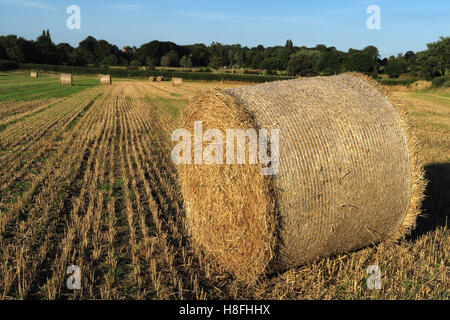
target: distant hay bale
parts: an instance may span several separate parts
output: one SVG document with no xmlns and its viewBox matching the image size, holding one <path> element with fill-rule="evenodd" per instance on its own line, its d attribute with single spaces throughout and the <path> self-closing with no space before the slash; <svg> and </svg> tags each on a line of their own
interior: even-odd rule
<svg viewBox="0 0 450 320">
<path fill-rule="evenodd" d="M 151 82 L 154 82 L 155 81 L 155 77 L 153 76 L 151 76 L 147 79 Z"/>
<path fill-rule="evenodd" d="M 61 84 L 68 85 L 72 85 L 73 79 L 73 75 L 71 74 L 60 74 L 60 76 L 59 83 Z"/>
<path fill-rule="evenodd" d="M 183 81 L 183 80 L 184 79 L 180 78 L 173 77 L 172 80 L 172 85 L 174 86 L 178 85 L 182 85 Z"/>
<path fill-rule="evenodd" d="M 430 87 L 431 87 L 431 81 L 427 81 L 419 80 L 410 85 L 410 86 L 416 90 L 420 90 L 427 89 Z"/>
<path fill-rule="evenodd" d="M 359 75 L 345 74 L 339 76 L 304 78 L 202 93 L 192 99 L 184 113 L 182 126 L 193 135 L 194 121 L 202 121 L 203 133 L 209 129 L 218 129 L 223 135 L 223 141 L 215 141 L 221 148 L 225 162 L 226 129 L 279 129 L 279 166 L 276 175 L 261 175 L 263 165 L 259 158 L 256 164 L 250 164 L 247 157 L 245 164 L 179 164 L 177 168 L 186 211 L 186 227 L 195 246 L 214 258 L 224 268 L 242 280 L 252 284 L 262 273 L 281 271 L 308 263 L 320 258 L 353 250 L 375 243 L 400 237 L 412 229 L 420 209 L 424 186 L 423 171 L 417 152 L 418 144 L 406 116 L 384 88 L 369 79 Z M 190 160 L 194 163 L 194 143 Z M 244 142 L 248 153 L 250 142 Z M 213 143 L 203 141 L 203 147 Z"/>
<path fill-rule="evenodd" d="M 157 82 L 160 82 L 164 80 L 163 76 L 157 76 L 156 79 Z"/>
<path fill-rule="evenodd" d="M 103 85 L 110 85 L 112 84 L 112 80 L 111 75 L 101 75 L 100 80 L 100 84 Z"/>
<path fill-rule="evenodd" d="M 38 78 L 39 75 L 37 71 L 33 71 L 30 73 L 30 77 L 34 78 Z"/>
</svg>

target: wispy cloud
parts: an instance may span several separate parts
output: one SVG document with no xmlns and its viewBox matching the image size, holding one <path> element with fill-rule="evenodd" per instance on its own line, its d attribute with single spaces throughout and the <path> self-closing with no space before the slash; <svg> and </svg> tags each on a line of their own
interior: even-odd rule
<svg viewBox="0 0 450 320">
<path fill-rule="evenodd" d="M 198 12 L 178 11 L 174 13 L 180 15 L 195 19 L 209 21 L 222 21 L 229 20 L 233 17 L 223 14 L 216 13 Z"/>
<path fill-rule="evenodd" d="M 237 23 L 250 22 L 254 23 L 289 24 L 296 24 L 313 25 L 315 26 L 324 24 L 327 20 L 325 18 L 305 17 L 296 17 L 290 16 L 278 17 L 259 15 L 235 15 L 218 13 L 210 12 L 195 12 L 181 11 L 177 11 L 173 14 L 179 15 L 198 20 L 220 22 Z"/>
<path fill-rule="evenodd" d="M 32 8 L 41 9 L 49 11 L 56 11 L 56 8 L 47 5 L 40 2 L 27 0 L 0 0 L 0 3 L 8 4 L 12 5 L 16 5 L 24 7 Z"/>
<path fill-rule="evenodd" d="M 114 9 L 120 10 L 135 11 L 140 10 L 140 6 L 132 4 L 120 4 L 116 5 L 108 6 L 109 8 Z"/>
</svg>

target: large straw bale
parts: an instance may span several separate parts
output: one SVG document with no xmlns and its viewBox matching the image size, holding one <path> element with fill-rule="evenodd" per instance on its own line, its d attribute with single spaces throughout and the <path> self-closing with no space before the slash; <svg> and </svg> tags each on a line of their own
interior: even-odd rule
<svg viewBox="0 0 450 320">
<path fill-rule="evenodd" d="M 204 251 L 239 279 L 252 283 L 263 273 L 284 270 L 311 262 L 319 258 L 354 250 L 372 244 L 403 236 L 414 226 L 423 195 L 424 183 L 422 167 L 417 152 L 418 145 L 407 116 L 401 110 L 399 103 L 393 100 L 385 89 L 369 79 L 353 74 L 345 74 L 337 76 L 297 79 L 202 93 L 192 99 L 184 114 L 182 127 L 193 133 L 194 121 L 202 121 L 203 133 L 208 129 L 219 129 L 225 137 L 226 129 L 240 128 L 279 129 L 279 167 L 276 175 L 261 175 L 261 164 L 224 164 L 178 164 L 180 181 L 186 212 L 186 226 L 195 247 Z M 203 146 L 212 143 L 203 141 Z"/>
<path fill-rule="evenodd" d="M 30 73 L 30 77 L 34 78 L 38 78 L 39 75 L 37 71 L 33 71 Z"/>
<path fill-rule="evenodd" d="M 182 85 L 183 81 L 183 79 L 181 78 L 173 77 L 172 80 L 172 84 L 173 86 Z"/>
<path fill-rule="evenodd" d="M 111 75 L 104 75 L 103 73 L 100 77 L 100 84 L 103 85 L 111 85 L 112 81 Z"/>
<path fill-rule="evenodd" d="M 157 82 L 160 82 L 164 80 L 163 76 L 157 76 L 156 79 Z"/>
<path fill-rule="evenodd" d="M 59 83 L 62 84 L 68 85 L 72 85 L 73 79 L 73 78 L 72 74 L 65 74 L 61 73 L 60 76 Z"/>
<path fill-rule="evenodd" d="M 153 76 L 151 76 L 147 79 L 151 82 L 154 82 L 155 81 L 155 77 Z"/>
</svg>

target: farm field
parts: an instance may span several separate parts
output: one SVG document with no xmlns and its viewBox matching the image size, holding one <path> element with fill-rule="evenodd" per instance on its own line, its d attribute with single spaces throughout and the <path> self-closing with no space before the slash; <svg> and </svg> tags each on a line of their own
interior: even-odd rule
<svg viewBox="0 0 450 320">
<path fill-rule="evenodd" d="M 99 86 L 96 77 L 74 77 L 74 87 L 60 86 L 56 75 L 43 75 L 31 80 L 27 74 L 5 72 L 0 79 L 0 299 L 368 299 L 449 299 L 450 238 L 447 226 L 450 209 L 450 90 L 400 90 L 393 93 L 411 114 L 417 125 L 417 136 L 423 141 L 422 154 L 429 183 L 417 229 L 407 238 L 395 243 L 387 243 L 319 261 L 313 264 L 266 277 L 250 288 L 218 269 L 213 262 L 191 247 L 183 229 L 184 210 L 175 166 L 171 160 L 171 132 L 178 127 L 183 109 L 193 95 L 202 90 L 244 85 L 237 83 L 187 82 L 174 88 L 170 82 L 152 82 L 133 80 L 113 81 L 112 86 Z M 366 285 L 368 265 L 379 265 L 382 277 L 382 290 L 369 290 Z M 81 290 L 67 289 L 67 267 L 77 265 L 81 271 Z"/>
</svg>

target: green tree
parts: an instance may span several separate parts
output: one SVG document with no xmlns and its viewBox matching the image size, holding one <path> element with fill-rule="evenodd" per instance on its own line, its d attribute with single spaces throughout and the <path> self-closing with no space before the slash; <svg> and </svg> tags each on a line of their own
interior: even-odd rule
<svg viewBox="0 0 450 320">
<path fill-rule="evenodd" d="M 385 67 L 385 71 L 389 76 L 391 78 L 398 78 L 401 74 L 406 72 L 408 64 L 407 63 L 404 58 L 398 57 L 397 58 L 391 59 L 388 61 Z"/>
<path fill-rule="evenodd" d="M 215 68 L 219 68 L 223 66 L 224 66 L 224 59 L 222 57 L 218 56 L 213 56 L 210 58 L 209 65 L 210 67 Z"/>
<path fill-rule="evenodd" d="M 145 65 L 151 70 L 154 70 L 156 66 L 156 62 L 154 58 L 148 57 L 147 56 L 146 61 Z"/>
<path fill-rule="evenodd" d="M 375 65 L 372 72 L 372 78 L 376 80 L 380 79 L 379 78 L 378 70 L 379 66 L 377 65 Z"/>
<path fill-rule="evenodd" d="M 325 75 L 331 75 L 340 73 L 342 70 L 342 66 L 344 59 L 345 61 L 346 54 L 340 51 L 335 50 L 329 51 L 321 52 L 318 58 L 314 69 L 318 73 Z"/>
<path fill-rule="evenodd" d="M 273 58 L 268 58 L 262 61 L 260 65 L 261 67 L 262 68 L 266 70 L 271 71 L 279 70 L 281 67 L 281 63 L 280 59 L 276 57 L 271 57 Z"/>
<path fill-rule="evenodd" d="M 285 48 L 280 48 L 277 50 L 277 54 L 276 56 L 279 61 L 278 71 L 279 70 L 284 70 L 287 68 L 290 58 L 291 53 L 292 53 L 289 49 Z"/>
<path fill-rule="evenodd" d="M 424 50 L 426 51 L 418 52 L 417 55 L 416 62 L 417 64 L 420 68 L 420 76 L 426 79 L 430 79 L 436 76 L 437 72 L 438 74 L 439 64 L 436 55 L 435 55 L 429 50 Z"/>
<path fill-rule="evenodd" d="M 228 52 L 227 47 L 217 42 L 212 42 L 208 49 L 211 57 L 209 63 L 210 66 L 215 68 L 230 65 L 229 56 Z"/>
<path fill-rule="evenodd" d="M 116 55 L 112 54 L 109 55 L 103 59 L 101 64 L 110 66 L 119 64 L 118 63 L 118 59 Z"/>
<path fill-rule="evenodd" d="M 77 47 L 77 48 L 73 50 L 72 58 L 71 59 L 73 64 L 77 66 L 85 66 L 91 62 L 89 61 L 93 61 L 94 58 L 93 53 L 81 47 Z"/>
<path fill-rule="evenodd" d="M 293 44 L 292 40 L 289 39 L 286 41 L 285 48 L 292 52 L 294 47 Z"/>
<path fill-rule="evenodd" d="M 2 38 L 3 47 L 5 48 L 5 58 L 19 62 L 38 62 L 39 56 L 33 41 L 29 41 L 24 39 L 24 38 L 13 35 L 7 36 Z"/>
<path fill-rule="evenodd" d="M 321 52 L 317 50 L 301 49 L 296 53 L 292 55 L 288 64 L 287 70 L 290 75 L 298 74 L 302 76 L 314 75 L 314 68 L 320 56 Z"/>
<path fill-rule="evenodd" d="M 352 71 L 364 73 L 370 75 L 372 72 L 375 65 L 375 61 L 372 55 L 364 51 L 354 50 L 349 50 L 349 53 L 346 58 L 344 62 L 344 66 L 347 71 Z"/>
<path fill-rule="evenodd" d="M 49 30 L 45 31 L 42 31 L 42 35 L 38 37 L 35 43 L 35 47 L 37 55 L 38 62 L 45 64 L 54 64 L 58 63 L 58 56 L 57 52 L 56 47 L 53 43 L 50 36 Z"/>
<path fill-rule="evenodd" d="M 0 44 L 0 59 L 5 59 L 9 58 L 7 56 L 6 50 L 2 44 L 1 42 Z"/>
<path fill-rule="evenodd" d="M 179 60 L 177 51 L 173 50 L 171 50 L 161 58 L 161 65 L 166 67 L 173 66 L 178 66 L 179 64 Z"/>
<path fill-rule="evenodd" d="M 261 64 L 264 59 L 263 55 L 261 53 L 257 52 L 256 52 L 253 57 L 251 65 L 252 68 L 256 69 L 261 67 Z"/>
<path fill-rule="evenodd" d="M 141 61 L 137 59 L 135 59 L 130 62 L 130 66 L 135 67 L 141 67 L 142 65 Z"/>
<path fill-rule="evenodd" d="M 210 54 L 207 48 L 204 44 L 196 44 L 189 47 L 191 53 L 192 65 L 195 66 L 204 66 L 208 65 L 208 61 L 210 56 Z"/>
<path fill-rule="evenodd" d="M 165 54 L 167 55 L 164 55 L 161 59 L 161 63 L 160 61 L 161 66 L 168 67 L 171 65 L 171 60 L 169 56 L 169 55 Z"/>
<path fill-rule="evenodd" d="M 361 51 L 368 53 L 375 61 L 376 61 L 380 59 L 379 51 L 375 46 L 371 45 L 370 45 L 366 47 Z"/>
<path fill-rule="evenodd" d="M 427 44 L 430 55 L 432 59 L 436 61 L 439 72 L 443 75 L 450 71 L 450 37 L 440 37 L 439 41 L 433 43 Z"/>
<path fill-rule="evenodd" d="M 93 64 L 95 61 L 96 56 L 95 55 L 97 40 L 91 36 L 88 36 L 88 37 L 79 43 L 78 49 L 82 50 L 83 55 L 86 60 L 88 64 Z"/>
<path fill-rule="evenodd" d="M 118 59 L 119 55 L 119 51 L 117 47 L 110 44 L 106 41 L 104 40 L 100 40 L 95 43 L 95 49 L 94 53 L 95 57 L 94 59 L 97 64 L 102 64 L 113 65 L 117 64 Z M 106 61 L 111 63 L 105 63 L 105 61 Z"/>
<path fill-rule="evenodd" d="M 56 46 L 56 50 L 58 58 L 58 64 L 67 64 L 69 65 L 73 63 L 72 58 L 73 51 L 74 49 L 70 44 L 66 43 L 61 43 L 57 45 Z"/>
<path fill-rule="evenodd" d="M 171 66 L 178 66 L 179 64 L 179 56 L 177 51 L 173 49 L 169 51 L 168 55 L 170 58 L 171 62 Z"/>
<path fill-rule="evenodd" d="M 185 68 L 193 67 L 192 66 L 192 61 L 190 57 L 184 56 L 180 59 L 180 65 Z"/>
<path fill-rule="evenodd" d="M 412 51 L 407 51 L 404 56 L 405 60 L 409 63 L 414 63 L 416 59 L 416 54 Z"/>
</svg>

